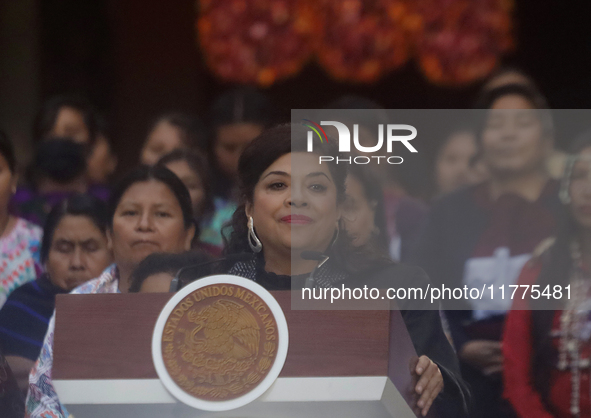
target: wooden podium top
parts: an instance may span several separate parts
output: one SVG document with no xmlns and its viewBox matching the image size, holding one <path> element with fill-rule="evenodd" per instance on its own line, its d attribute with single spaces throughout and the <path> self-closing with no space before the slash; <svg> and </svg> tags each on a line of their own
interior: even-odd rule
<svg viewBox="0 0 591 418">
<path fill-rule="evenodd" d="M 151 342 L 154 327 L 160 311 L 173 295 L 168 293 L 154 294 L 153 293 L 126 294 L 57 295 L 53 379 L 143 379 L 158 378 L 152 361 Z M 319 311 L 291 310 L 290 291 L 271 292 L 283 309 L 287 320 L 290 340 L 288 354 L 280 377 L 385 376 L 392 374 L 392 370 L 408 369 L 408 359 L 415 352 L 405 329 L 403 334 L 396 332 L 397 338 L 390 339 L 391 320 L 389 311 Z M 407 371 L 400 382 L 401 376 L 391 378 L 397 386 L 410 378 Z"/>
</svg>

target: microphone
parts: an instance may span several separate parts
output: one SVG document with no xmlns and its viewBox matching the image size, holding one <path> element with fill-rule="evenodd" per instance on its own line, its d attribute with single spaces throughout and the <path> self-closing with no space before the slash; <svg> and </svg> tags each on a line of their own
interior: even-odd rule
<svg viewBox="0 0 591 418">
<path fill-rule="evenodd" d="M 177 292 L 181 281 L 180 278 L 182 274 L 193 269 L 198 269 L 214 264 L 222 262 L 229 262 L 234 263 L 242 261 L 247 261 L 253 258 L 256 254 L 244 252 L 229 255 L 225 257 L 196 264 L 192 265 L 186 266 L 178 270 L 169 287 L 169 292 Z"/>
<path fill-rule="evenodd" d="M 315 251 L 303 251 L 300 256 L 303 259 L 307 260 L 320 261 L 320 262 L 312 271 L 309 277 L 306 279 L 304 287 L 310 289 L 314 287 L 315 283 L 315 274 L 320 267 L 329 259 L 329 256 L 319 252 Z"/>
</svg>

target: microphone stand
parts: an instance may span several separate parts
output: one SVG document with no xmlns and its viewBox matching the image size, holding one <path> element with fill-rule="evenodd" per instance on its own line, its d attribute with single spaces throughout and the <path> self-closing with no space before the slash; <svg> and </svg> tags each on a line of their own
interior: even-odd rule
<svg viewBox="0 0 591 418">
<path fill-rule="evenodd" d="M 330 257 L 320 252 L 314 251 L 304 251 L 301 253 L 301 257 L 306 260 L 310 260 L 319 261 L 319 263 L 315 266 L 310 275 L 305 281 L 304 288 L 313 289 L 316 283 L 315 275 L 317 271 Z"/>
</svg>

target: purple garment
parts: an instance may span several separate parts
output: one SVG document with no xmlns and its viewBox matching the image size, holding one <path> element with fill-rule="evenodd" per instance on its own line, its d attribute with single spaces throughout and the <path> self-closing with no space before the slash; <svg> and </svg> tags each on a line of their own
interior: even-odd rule
<svg viewBox="0 0 591 418">
<path fill-rule="evenodd" d="M 106 185 L 102 184 L 95 184 L 90 186 L 87 193 L 97 198 L 106 203 L 109 200 L 111 192 L 111 188 Z"/>
<path fill-rule="evenodd" d="M 38 225 L 43 226 L 46 218 L 48 214 L 54 206 L 73 194 L 73 192 L 55 192 L 43 194 L 39 194 L 31 188 L 25 187 L 19 187 L 13 196 L 10 203 L 10 208 L 12 214 Z M 87 193 L 105 202 L 109 199 L 110 190 L 107 186 L 101 185 L 93 185 L 88 188 Z"/>
</svg>

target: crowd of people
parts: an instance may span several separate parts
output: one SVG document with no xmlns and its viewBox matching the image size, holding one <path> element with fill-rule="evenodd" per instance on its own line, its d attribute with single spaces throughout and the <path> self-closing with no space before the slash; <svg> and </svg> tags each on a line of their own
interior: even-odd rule
<svg viewBox="0 0 591 418">
<path fill-rule="evenodd" d="M 405 189 L 404 172 L 388 177 L 384 167 L 318 163 L 318 155 L 340 156 L 335 142 L 320 142 L 308 153 L 305 140 L 308 128 L 295 124 L 276 124 L 273 104 L 261 93 L 247 88 L 227 91 L 212 104 L 207 125 L 190 115 L 167 112 L 148 126 L 146 138 L 138 154 L 139 165 L 111 182 L 118 165 L 105 124 L 88 101 L 71 95 L 49 99 L 40 110 L 34 129 L 35 154 L 27 170 L 19 168 L 10 138 L 0 133 L 0 408 L 18 417 L 65 417 L 69 415 L 52 386 L 55 295 L 63 293 L 169 292 L 179 269 L 223 258 L 208 269 L 254 280 L 271 291 L 303 287 L 314 269 L 315 287 L 444 284 L 451 287 L 494 285 L 571 285 L 573 298 L 558 297 L 551 308 L 528 299 L 495 299 L 491 297 L 467 301 L 460 311 L 443 301 L 440 311 L 400 305 L 400 312 L 420 360 L 410 373 L 416 375 L 417 413 L 425 416 L 432 407 L 442 417 L 591 417 L 590 379 L 591 325 L 591 132 L 574 140 L 567 156 L 556 150 L 554 125 L 545 99 L 531 79 L 514 70 L 502 72 L 485 84 L 473 107 L 482 110 L 480 121 L 460 123 L 443 134 L 432 162 L 434 190 L 430 199 L 418 198 Z M 326 105 L 331 109 L 380 109 L 379 104 L 351 97 Z M 315 251 L 329 256 L 325 263 L 303 257 L 303 251 Z"/>
</svg>

